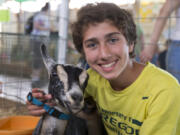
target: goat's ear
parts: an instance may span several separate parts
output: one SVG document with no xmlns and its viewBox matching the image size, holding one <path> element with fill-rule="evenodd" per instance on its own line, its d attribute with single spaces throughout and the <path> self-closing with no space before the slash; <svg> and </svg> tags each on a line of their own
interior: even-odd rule
<svg viewBox="0 0 180 135">
<path fill-rule="evenodd" d="M 83 70 L 80 75 L 79 78 L 80 85 L 85 88 L 87 84 L 88 79 L 89 77 L 86 71 L 87 70 Z"/>
<path fill-rule="evenodd" d="M 43 44 L 42 44 L 40 49 L 43 61 L 47 70 L 49 75 L 50 75 L 52 69 L 55 64 L 56 66 L 56 62 L 50 57 L 49 56 L 47 53 L 47 50 L 45 45 Z"/>
<path fill-rule="evenodd" d="M 80 68 L 85 69 L 87 68 L 87 63 L 84 57 L 80 58 L 80 59 L 76 66 Z"/>
</svg>

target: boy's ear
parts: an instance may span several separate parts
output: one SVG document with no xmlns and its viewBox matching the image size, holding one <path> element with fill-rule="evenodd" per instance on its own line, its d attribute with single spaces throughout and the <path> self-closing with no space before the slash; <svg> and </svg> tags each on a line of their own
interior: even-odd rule
<svg viewBox="0 0 180 135">
<path fill-rule="evenodd" d="M 133 42 L 130 46 L 129 44 L 129 53 L 133 53 L 135 45 L 134 47 L 134 43 Z"/>
</svg>

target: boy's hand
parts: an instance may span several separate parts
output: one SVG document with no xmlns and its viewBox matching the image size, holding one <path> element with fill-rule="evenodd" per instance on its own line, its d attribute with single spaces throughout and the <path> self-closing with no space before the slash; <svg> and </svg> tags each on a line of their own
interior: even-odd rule
<svg viewBox="0 0 180 135">
<path fill-rule="evenodd" d="M 34 88 L 33 90 L 32 88 L 32 96 L 43 102 L 48 101 L 45 103 L 51 106 L 54 106 L 54 103 L 51 102 L 52 96 L 50 94 L 46 94 L 42 91 L 44 90 L 39 90 L 38 88 Z M 40 116 L 46 112 L 43 108 L 44 107 L 40 107 L 35 105 L 28 101 L 26 101 L 27 106 L 27 110 L 28 109 L 30 114 L 36 116 Z"/>
</svg>

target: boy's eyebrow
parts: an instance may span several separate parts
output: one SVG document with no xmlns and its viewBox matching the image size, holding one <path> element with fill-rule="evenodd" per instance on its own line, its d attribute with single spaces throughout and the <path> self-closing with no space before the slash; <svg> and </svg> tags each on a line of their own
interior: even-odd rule
<svg viewBox="0 0 180 135">
<path fill-rule="evenodd" d="M 111 32 L 113 33 L 109 33 L 105 35 L 105 39 L 106 38 L 110 37 L 114 35 L 118 35 L 122 33 L 119 32 Z"/>
<path fill-rule="evenodd" d="M 96 42 L 98 40 L 94 37 L 89 39 L 88 39 L 84 41 L 84 45 L 85 44 L 88 42 Z M 119 32 L 111 32 L 113 33 L 109 33 L 105 35 L 105 38 L 107 38 L 117 34 L 122 34 Z"/>
<path fill-rule="evenodd" d="M 92 38 L 85 40 L 84 43 L 85 44 L 89 42 L 96 42 L 98 40 L 95 38 Z"/>
</svg>

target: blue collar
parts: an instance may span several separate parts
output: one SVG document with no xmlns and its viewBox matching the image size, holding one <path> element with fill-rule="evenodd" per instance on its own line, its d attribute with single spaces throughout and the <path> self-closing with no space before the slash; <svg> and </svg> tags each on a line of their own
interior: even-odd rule
<svg viewBox="0 0 180 135">
<path fill-rule="evenodd" d="M 61 112 L 55 108 L 54 107 L 50 107 L 50 106 L 40 101 L 34 97 L 33 97 L 31 92 L 29 92 L 29 94 L 27 96 L 27 100 L 33 104 L 39 106 L 43 107 L 48 114 L 62 120 L 69 120 L 69 118 L 70 116 L 66 114 L 65 114 L 62 112 Z"/>
</svg>

